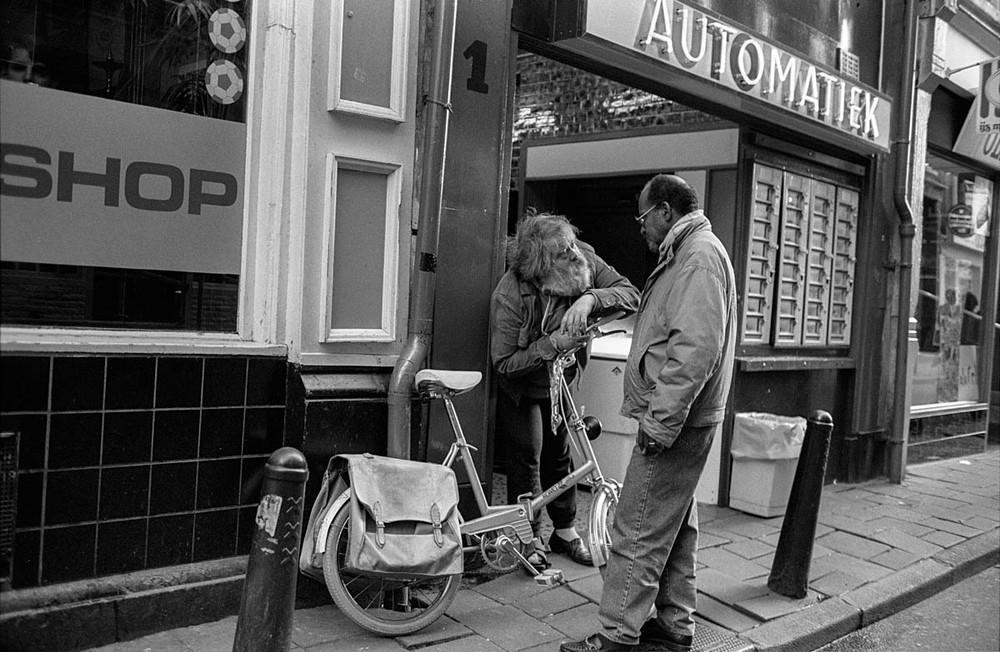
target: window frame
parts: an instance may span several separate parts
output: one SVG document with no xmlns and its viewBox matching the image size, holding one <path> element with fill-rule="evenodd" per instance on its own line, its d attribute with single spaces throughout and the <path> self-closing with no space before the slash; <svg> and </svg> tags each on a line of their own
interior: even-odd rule
<svg viewBox="0 0 1000 652">
<path fill-rule="evenodd" d="M 400 206 L 402 198 L 402 177 L 403 165 L 398 162 L 380 161 L 353 157 L 330 152 L 326 157 L 326 191 L 324 195 L 324 206 L 322 240 L 323 244 L 319 296 L 319 341 L 323 344 L 345 342 L 367 342 L 386 343 L 395 341 L 398 303 L 398 282 L 400 223 Z M 380 328 L 332 328 L 332 293 L 335 285 L 334 270 L 334 256 L 337 218 L 336 211 L 338 173 L 339 169 L 344 169 L 386 176 L 385 211 L 384 218 L 382 282 Z"/>
<path fill-rule="evenodd" d="M 344 26 L 343 16 L 345 0 L 335 0 L 330 7 L 330 60 L 328 86 L 327 110 L 355 114 L 400 123 L 405 122 L 406 102 L 406 78 L 408 66 L 408 41 L 410 17 L 409 0 L 393 0 L 393 32 L 389 87 L 389 106 L 385 107 L 341 98 L 341 76 L 340 72 L 344 41 L 342 37 Z M 407 38 L 399 37 L 407 34 Z"/>
</svg>

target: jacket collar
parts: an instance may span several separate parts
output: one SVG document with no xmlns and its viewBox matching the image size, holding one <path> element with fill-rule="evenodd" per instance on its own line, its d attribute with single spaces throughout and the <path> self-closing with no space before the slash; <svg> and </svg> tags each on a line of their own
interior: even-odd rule
<svg viewBox="0 0 1000 652">
<path fill-rule="evenodd" d="M 674 256 L 676 250 L 691 233 L 710 228 L 710 223 L 702 210 L 698 209 L 687 214 L 680 218 L 670 229 L 659 247 L 659 262 L 669 264 Z"/>
</svg>

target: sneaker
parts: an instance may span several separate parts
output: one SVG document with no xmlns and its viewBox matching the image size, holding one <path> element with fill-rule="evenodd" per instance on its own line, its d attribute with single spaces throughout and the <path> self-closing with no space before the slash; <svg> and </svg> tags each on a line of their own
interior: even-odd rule
<svg viewBox="0 0 1000 652">
<path fill-rule="evenodd" d="M 693 636 L 675 634 L 664 628 L 655 617 L 643 623 L 640 633 L 640 642 L 644 645 L 653 645 L 659 649 L 671 652 L 690 652 L 693 644 Z"/>
<path fill-rule="evenodd" d="M 602 633 L 595 633 L 580 641 L 565 641 L 560 644 L 559 652 L 607 652 L 630 651 L 634 650 L 639 646 L 620 643 L 610 639 Z"/>
<path fill-rule="evenodd" d="M 567 554 L 574 562 L 587 566 L 593 566 L 593 559 L 591 554 L 581 537 L 577 537 L 570 541 L 565 540 L 554 532 L 548 542 L 549 547 L 552 552 Z"/>
</svg>

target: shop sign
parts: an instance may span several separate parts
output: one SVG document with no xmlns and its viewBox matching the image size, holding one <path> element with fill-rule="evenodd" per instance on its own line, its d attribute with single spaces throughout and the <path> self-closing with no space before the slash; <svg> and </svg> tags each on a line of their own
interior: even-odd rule
<svg viewBox="0 0 1000 652">
<path fill-rule="evenodd" d="M 3 81 L 0 96 L 0 173 L 0 256 L 5 261 L 228 274 L 240 274 L 242 231 L 242 191 L 246 125 L 23 84 Z"/>
<path fill-rule="evenodd" d="M 754 33 L 723 18 L 675 0 L 622 0 L 598 2 L 592 0 L 588 5 L 587 29 L 589 34 L 631 49 L 696 76 L 838 130 L 888 151 L 891 103 L 888 97 L 833 70 L 811 62 Z"/>
<path fill-rule="evenodd" d="M 993 169 L 1000 170 L 1000 58 L 983 61 L 980 65 L 980 83 L 971 108 L 953 148 L 955 152 L 984 163 Z"/>
</svg>

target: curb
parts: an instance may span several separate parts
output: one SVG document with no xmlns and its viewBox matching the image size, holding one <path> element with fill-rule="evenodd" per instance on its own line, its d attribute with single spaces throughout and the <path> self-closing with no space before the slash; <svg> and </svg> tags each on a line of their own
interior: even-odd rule
<svg viewBox="0 0 1000 652">
<path fill-rule="evenodd" d="M 901 611 L 931 596 L 1000 562 L 1000 530 L 995 529 L 963 542 L 886 577 L 825 601 L 816 606 L 767 622 L 751 630 L 741 633 L 740 637 L 750 641 L 758 652 L 790 652 L 812 650 Z"/>
</svg>

